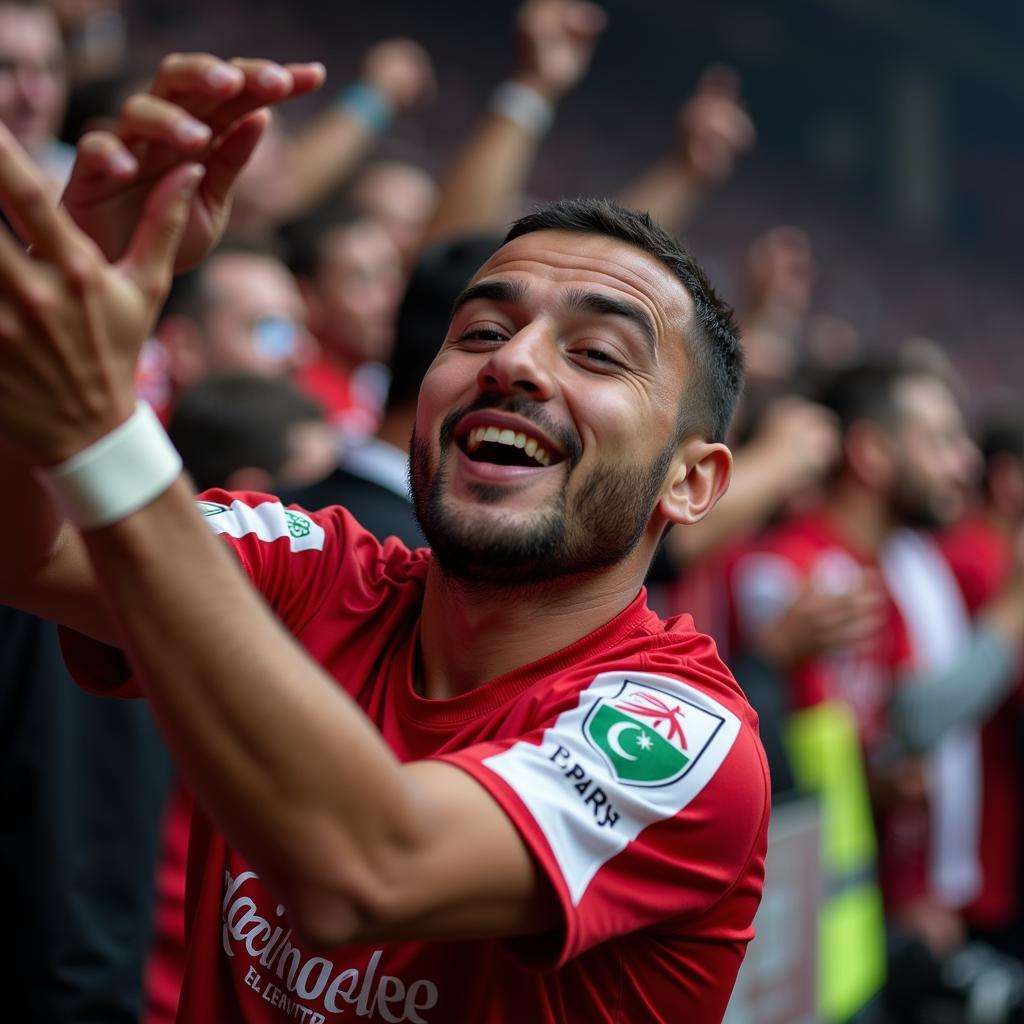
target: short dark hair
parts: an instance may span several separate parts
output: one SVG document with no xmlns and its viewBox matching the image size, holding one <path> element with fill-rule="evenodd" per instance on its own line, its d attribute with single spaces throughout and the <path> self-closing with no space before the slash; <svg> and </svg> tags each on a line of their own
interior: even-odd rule
<svg viewBox="0 0 1024 1024">
<path fill-rule="evenodd" d="M 695 328 L 685 340 L 694 372 L 693 379 L 680 399 L 679 438 L 698 431 L 714 442 L 724 440 L 743 385 L 743 354 L 732 308 L 717 295 L 702 267 L 685 248 L 652 221 L 648 214 L 624 208 L 606 199 L 576 198 L 563 199 L 541 206 L 515 222 L 505 237 L 504 244 L 529 233 L 547 230 L 571 231 L 608 236 L 628 243 L 654 257 L 670 270 L 685 287 L 693 302 Z"/>
<path fill-rule="evenodd" d="M 394 346 L 390 360 L 391 378 L 388 399 L 389 409 L 415 404 L 424 375 L 436 356 L 450 324 L 453 305 L 473 276 L 502 243 L 499 235 L 471 235 L 441 242 L 429 247 L 421 253 L 413 269 L 397 314 Z"/>
<path fill-rule="evenodd" d="M 912 365 L 897 359 L 881 359 L 865 361 L 839 371 L 826 380 L 819 401 L 836 414 L 844 435 L 855 422 L 867 420 L 888 428 L 898 427 L 902 417 L 898 389 L 904 381 L 922 379 L 931 380 L 948 385 L 944 377 L 921 365 Z"/>
<path fill-rule="evenodd" d="M 289 269 L 295 276 L 311 281 L 315 280 L 322 266 L 324 255 L 324 241 L 330 233 L 360 225 L 372 220 L 371 216 L 353 207 L 331 203 L 320 207 L 282 227 L 279 233 L 285 249 L 285 261 Z"/>
<path fill-rule="evenodd" d="M 260 468 L 275 480 L 293 453 L 289 443 L 289 428 L 302 423 L 324 421 L 324 411 L 317 402 L 297 390 L 287 380 L 242 373 L 226 373 L 206 377 L 187 390 L 175 405 L 169 424 L 168 433 L 199 490 L 224 486 L 231 474 L 242 468 Z"/>
</svg>

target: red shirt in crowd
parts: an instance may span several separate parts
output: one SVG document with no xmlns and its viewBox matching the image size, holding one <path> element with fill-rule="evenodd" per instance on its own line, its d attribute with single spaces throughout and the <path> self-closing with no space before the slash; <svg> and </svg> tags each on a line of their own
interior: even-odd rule
<svg viewBox="0 0 1024 1024">
<path fill-rule="evenodd" d="M 784 523 L 757 542 L 756 548 L 734 564 L 731 579 L 738 635 L 749 637 L 776 619 L 788 606 L 801 588 L 808 584 L 824 593 L 845 592 L 858 585 L 866 571 L 881 579 L 878 561 L 843 537 L 823 511 L 810 513 Z M 839 650 L 806 659 L 792 668 L 787 676 L 790 706 L 796 711 L 829 700 L 843 701 L 853 713 L 870 775 L 888 731 L 888 708 L 896 681 L 912 660 L 907 630 L 896 604 L 889 598 L 875 636 L 856 648 Z M 890 794 L 875 803 L 879 850 L 879 879 L 887 907 L 894 910 L 928 893 L 929 857 L 929 821 L 925 797 L 896 797 Z"/>
<path fill-rule="evenodd" d="M 509 940 L 365 943 L 327 949 L 306 945 L 292 932 L 285 910 L 198 808 L 193 819 L 186 900 L 188 958 L 178 1020 L 191 1024 L 298 1021 L 315 1024 L 353 1019 L 421 1024 L 663 1021 L 717 1024 L 724 1013 L 761 894 L 770 788 L 754 715 L 707 637 L 695 632 L 688 617 L 663 622 L 647 608 L 643 592 L 616 618 L 570 646 L 448 701 L 423 699 L 414 690 L 420 615 L 429 551 L 411 552 L 393 538 L 382 545 L 340 508 L 309 515 L 264 496 L 214 491 L 199 504 L 211 527 L 230 544 L 256 587 L 298 640 L 357 702 L 401 760 L 440 758 L 473 775 L 513 820 L 561 903 L 562 925 L 558 932 Z M 64 649 L 75 675 L 94 690 L 130 689 L 120 654 L 67 632 Z"/>
<path fill-rule="evenodd" d="M 1024 680 L 986 723 L 981 731 L 983 788 L 982 793 L 980 856 L 983 876 L 982 890 L 964 913 L 970 923 L 981 928 L 994 929 L 1010 927 L 1019 917 L 1021 858 L 1021 785 L 1023 768 L 1021 751 Z M 968 609 L 973 616 L 996 596 L 1008 582 L 1015 558 L 1011 539 L 980 517 L 970 516 L 940 539 L 940 545 L 960 585 Z"/>
</svg>

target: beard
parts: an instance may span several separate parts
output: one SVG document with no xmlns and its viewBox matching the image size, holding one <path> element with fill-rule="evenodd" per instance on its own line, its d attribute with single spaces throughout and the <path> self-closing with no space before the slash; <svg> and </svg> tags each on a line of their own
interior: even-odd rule
<svg viewBox="0 0 1024 1024">
<path fill-rule="evenodd" d="M 570 437 L 548 421 L 539 404 L 523 399 L 500 403 L 501 409 L 517 412 L 542 427 L 563 444 L 565 477 L 557 493 L 530 515 L 528 521 L 495 515 L 484 522 L 469 522 L 446 503 L 447 479 L 455 424 L 470 410 L 499 407 L 492 398 L 448 415 L 440 431 L 440 469 L 431 475 L 428 446 L 412 435 L 410 463 L 411 490 L 417 519 L 443 573 L 463 583 L 505 587 L 537 586 L 556 579 L 594 574 L 625 559 L 638 545 L 648 525 L 677 443 L 674 439 L 648 465 L 630 466 L 609 462 L 596 464 L 573 496 L 569 497 L 569 483 L 581 455 L 577 436 Z M 497 505 L 508 491 L 505 486 L 476 484 L 471 488 L 480 505 Z"/>
<path fill-rule="evenodd" d="M 905 527 L 933 532 L 947 528 L 959 519 L 964 511 L 966 496 L 952 489 L 943 497 L 936 492 L 932 492 L 915 481 L 909 471 L 897 474 L 895 487 L 891 495 L 891 507 L 896 520 Z"/>
</svg>

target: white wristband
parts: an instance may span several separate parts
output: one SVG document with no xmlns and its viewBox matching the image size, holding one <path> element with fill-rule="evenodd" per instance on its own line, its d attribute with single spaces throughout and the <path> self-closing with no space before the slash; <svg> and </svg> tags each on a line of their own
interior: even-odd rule
<svg viewBox="0 0 1024 1024">
<path fill-rule="evenodd" d="M 545 135 L 550 128 L 554 118 L 554 108 L 551 102 L 533 88 L 518 82 L 510 80 L 502 83 L 497 87 L 492 97 L 490 106 L 491 110 L 513 121 L 529 134 L 538 137 Z"/>
<path fill-rule="evenodd" d="M 56 466 L 35 469 L 36 476 L 68 519 L 81 529 L 94 529 L 117 522 L 148 504 L 165 491 L 181 473 L 182 461 L 149 404 L 138 400 L 134 413 L 129 419 L 82 451 Z"/>
</svg>

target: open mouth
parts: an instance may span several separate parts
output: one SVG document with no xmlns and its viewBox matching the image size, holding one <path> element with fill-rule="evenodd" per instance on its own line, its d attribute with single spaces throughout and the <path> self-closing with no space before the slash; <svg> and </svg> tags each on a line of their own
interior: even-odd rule
<svg viewBox="0 0 1024 1024">
<path fill-rule="evenodd" d="M 563 455 L 545 446 L 541 441 L 527 433 L 493 425 L 478 425 L 464 434 L 457 442 L 462 451 L 474 462 L 533 468 L 547 467 L 562 461 Z"/>
</svg>

